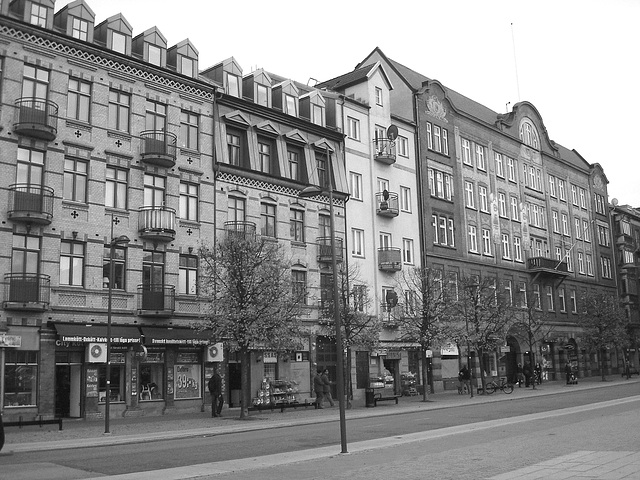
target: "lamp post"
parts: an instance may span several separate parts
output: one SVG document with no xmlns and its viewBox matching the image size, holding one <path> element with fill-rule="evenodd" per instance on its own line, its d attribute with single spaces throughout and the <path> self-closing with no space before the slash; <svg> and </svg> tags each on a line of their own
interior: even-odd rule
<svg viewBox="0 0 640 480">
<path fill-rule="evenodd" d="M 335 225 L 333 200 L 332 171 L 331 159 L 329 155 L 328 145 L 326 148 L 326 158 L 328 165 L 327 169 L 328 173 L 328 187 L 330 218 L 330 228 L 332 259 L 333 290 L 334 306 L 333 311 L 336 334 L 337 364 L 337 373 L 336 377 L 339 408 L 341 445 L 341 453 L 347 453 L 346 420 L 345 414 L 344 381 L 343 348 L 339 302 L 338 274 L 336 252 Z M 302 190 L 299 194 L 300 197 L 311 197 L 323 193 L 322 187 L 310 185 Z"/>
<path fill-rule="evenodd" d="M 112 314 L 112 294 L 114 278 L 114 266 L 113 259 L 116 245 L 126 245 L 131 241 L 126 235 L 122 235 L 116 238 L 113 237 L 113 226 L 117 219 L 111 213 L 111 221 L 109 265 L 108 301 L 107 320 L 107 335 L 106 358 L 106 385 L 105 408 L 105 434 L 110 434 L 110 395 L 111 387 L 110 383 L 111 369 L 111 336 Z"/>
</svg>

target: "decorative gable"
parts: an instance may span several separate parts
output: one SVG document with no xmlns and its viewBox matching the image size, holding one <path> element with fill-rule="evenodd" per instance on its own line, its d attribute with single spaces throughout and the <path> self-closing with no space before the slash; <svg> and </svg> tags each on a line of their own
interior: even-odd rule
<svg viewBox="0 0 640 480">
<path fill-rule="evenodd" d="M 288 132 L 284 135 L 287 140 L 290 141 L 303 144 L 307 144 L 309 142 L 308 141 L 305 135 L 297 129 Z"/>
<path fill-rule="evenodd" d="M 280 132 L 276 126 L 270 121 L 267 120 L 259 123 L 255 126 L 257 130 L 261 133 L 266 134 L 273 136 L 280 136 Z"/>
<path fill-rule="evenodd" d="M 237 126 L 240 126 L 248 129 L 251 125 L 249 120 L 244 113 L 238 110 L 236 110 L 226 114 L 222 116 L 227 122 L 233 123 Z"/>
</svg>

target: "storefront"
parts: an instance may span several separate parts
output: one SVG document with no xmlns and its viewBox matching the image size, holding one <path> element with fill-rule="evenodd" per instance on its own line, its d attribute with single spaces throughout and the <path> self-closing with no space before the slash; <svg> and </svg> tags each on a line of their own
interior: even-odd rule
<svg viewBox="0 0 640 480">
<path fill-rule="evenodd" d="M 6 419 L 11 419 L 23 415 L 35 415 L 38 411 L 38 384 L 40 376 L 39 362 L 40 358 L 40 336 L 37 328 L 29 327 L 9 326 L 8 331 L 0 333 L 0 411 L 3 411 Z"/>
</svg>

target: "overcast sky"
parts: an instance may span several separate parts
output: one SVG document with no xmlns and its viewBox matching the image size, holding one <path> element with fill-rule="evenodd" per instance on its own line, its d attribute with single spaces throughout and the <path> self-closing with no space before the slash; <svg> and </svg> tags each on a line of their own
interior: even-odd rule
<svg viewBox="0 0 640 480">
<path fill-rule="evenodd" d="M 494 0 L 382 0 L 326 0 L 322 2 L 283 0 L 268 2 L 257 0 L 223 1 L 211 0 L 86 0 L 96 15 L 96 24 L 117 13 L 122 13 L 132 27 L 134 36 L 154 26 L 162 32 L 171 47 L 188 37 L 199 52 L 199 65 L 202 70 L 233 55 L 246 73 L 259 68 L 305 83 L 311 78 L 322 81 L 348 72 L 377 46 L 385 55 L 500 113 L 519 101 L 529 100 L 540 112 L 551 139 L 570 149 L 575 149 L 590 163 L 601 163 L 609 181 L 609 200 L 617 198 L 620 203 L 640 207 L 640 155 L 635 144 L 640 141 L 640 0 Z M 56 11 L 72 1 L 57 0 Z"/>
</svg>

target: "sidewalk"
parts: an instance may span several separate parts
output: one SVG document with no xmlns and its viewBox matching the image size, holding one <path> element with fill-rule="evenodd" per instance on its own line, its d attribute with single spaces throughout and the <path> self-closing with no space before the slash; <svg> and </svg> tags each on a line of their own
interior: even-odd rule
<svg viewBox="0 0 640 480">
<path fill-rule="evenodd" d="M 337 402 L 335 407 L 318 410 L 311 408 L 286 409 L 282 414 L 278 408 L 272 411 L 251 412 L 248 419 L 239 420 L 239 408 L 224 408 L 222 418 L 212 418 L 209 410 L 201 413 L 166 416 L 118 418 L 110 420 L 110 434 L 104 434 L 104 421 L 64 420 L 63 431 L 58 431 L 56 425 L 5 428 L 6 442 L 0 455 L 23 452 L 122 444 L 206 435 L 217 435 L 263 429 L 337 421 L 339 416 Z M 536 386 L 536 390 L 516 387 L 512 395 L 506 395 L 499 391 L 491 395 L 476 395 L 472 398 L 449 391 L 429 395 L 429 402 L 422 402 L 422 396 L 402 397 L 397 405 L 391 402 L 383 403 L 374 408 L 366 408 L 363 401 L 355 402 L 352 408 L 346 411 L 346 419 L 399 414 L 415 411 L 431 410 L 471 404 L 516 400 L 533 396 L 560 394 L 571 391 L 598 388 L 604 388 L 623 383 L 640 383 L 640 379 L 637 375 L 628 380 L 611 374 L 604 383 L 599 377 L 582 378 L 578 385 L 565 385 L 564 381 L 550 381 Z"/>
</svg>

